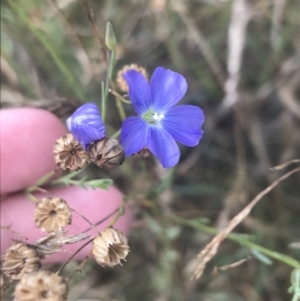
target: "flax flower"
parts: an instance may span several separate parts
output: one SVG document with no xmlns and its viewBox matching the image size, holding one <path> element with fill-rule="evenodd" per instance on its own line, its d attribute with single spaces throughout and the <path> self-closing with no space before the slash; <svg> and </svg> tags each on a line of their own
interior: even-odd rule
<svg viewBox="0 0 300 301">
<path fill-rule="evenodd" d="M 91 143 L 97 140 L 99 140 L 105 137 L 105 127 L 103 123 L 98 109 L 95 103 L 86 103 L 80 107 L 73 113 L 71 117 L 68 118 L 66 122 L 68 128 L 75 138 L 84 148 L 87 151 Z"/>
<path fill-rule="evenodd" d="M 202 137 L 203 133 L 201 127 L 204 121 L 204 116 L 203 112 L 199 107 L 191 105 L 186 105 L 174 106 L 180 101 L 187 91 L 187 84 L 185 79 L 181 74 L 159 67 L 154 72 L 149 84 L 141 73 L 134 70 L 127 71 L 123 76 L 129 87 L 129 96 L 137 116 L 133 116 L 128 118 L 123 122 L 121 132 L 121 140 L 126 156 L 131 156 L 146 147 L 154 154 L 165 168 L 172 167 L 178 163 L 180 155 L 180 151 L 176 141 L 184 145 L 192 147 L 197 145 Z"/>
</svg>

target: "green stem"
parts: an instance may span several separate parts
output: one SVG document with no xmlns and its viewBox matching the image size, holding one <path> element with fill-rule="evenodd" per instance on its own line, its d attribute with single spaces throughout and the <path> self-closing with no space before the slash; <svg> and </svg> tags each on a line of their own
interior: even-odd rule
<svg viewBox="0 0 300 301">
<path fill-rule="evenodd" d="M 106 102 L 107 98 L 105 94 L 106 93 L 105 90 L 104 81 L 102 81 L 101 84 L 101 115 L 103 123 L 105 123 L 106 111 Z"/>
<path fill-rule="evenodd" d="M 25 194 L 27 198 L 31 201 L 35 203 L 37 202 L 37 198 L 35 197 L 34 196 L 31 192 L 27 191 L 25 191 Z"/>
<path fill-rule="evenodd" d="M 32 23 L 22 9 L 20 4 L 16 3 L 16 1 L 8 0 L 8 2 L 13 11 L 18 15 L 29 29 L 38 39 L 49 53 L 58 68 L 61 72 L 66 78 L 70 88 L 80 99 L 84 99 L 85 98 L 83 93 L 82 92 L 79 88 L 80 86 L 77 81 L 73 76 L 73 75 L 68 69 L 57 55 L 54 48 L 52 46 L 48 41 Z"/>
<path fill-rule="evenodd" d="M 291 277 L 291 282 L 292 284 L 288 291 L 289 293 L 293 293 L 293 297 L 292 301 L 299 301 L 300 299 L 300 269 L 296 269 L 292 272 Z"/>
<path fill-rule="evenodd" d="M 73 171 L 75 172 L 71 172 L 56 179 L 51 182 L 51 186 L 55 186 L 64 182 L 73 178 L 79 174 L 79 172 L 77 171 Z"/>
<path fill-rule="evenodd" d="M 125 211 L 124 202 L 124 200 L 122 204 L 119 208 L 119 210 L 118 210 L 116 215 L 112 220 L 107 227 L 112 227 L 118 220 L 123 214 L 124 216 Z"/>
<path fill-rule="evenodd" d="M 110 92 L 109 85 L 111 82 L 112 87 L 114 86 L 112 80 L 111 80 L 113 72 L 115 61 L 116 54 L 116 50 L 112 50 L 110 54 L 109 65 L 107 76 L 106 89 L 106 96 L 107 98 L 107 93 Z M 119 114 L 120 117 L 122 121 L 126 118 L 126 116 L 121 100 L 118 98 L 116 98 L 116 103 Z"/>
<path fill-rule="evenodd" d="M 26 189 L 27 190 L 25 191 L 30 193 L 35 191 L 39 189 L 39 187 L 46 183 L 53 175 L 54 177 L 54 175 L 56 171 L 51 171 L 51 172 L 43 176 L 32 186 Z"/>
<path fill-rule="evenodd" d="M 116 133 L 112 135 L 113 138 L 117 138 L 120 134 L 121 130 L 120 128 L 117 132 L 114 132 Z"/>
<path fill-rule="evenodd" d="M 122 121 L 125 120 L 126 116 L 124 109 L 122 105 L 122 101 L 121 103 L 120 99 L 116 98 L 116 103 L 119 114 Z"/>
</svg>

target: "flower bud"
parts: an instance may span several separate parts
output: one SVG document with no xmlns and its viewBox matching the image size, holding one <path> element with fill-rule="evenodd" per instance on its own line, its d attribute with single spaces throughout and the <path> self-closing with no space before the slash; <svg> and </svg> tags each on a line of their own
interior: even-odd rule
<svg viewBox="0 0 300 301">
<path fill-rule="evenodd" d="M 52 198 L 53 197 L 48 197 L 40 200 L 36 205 L 35 214 L 34 212 L 35 222 L 37 227 L 42 229 L 42 231 L 52 232 L 60 230 L 71 223 L 72 217 L 72 213 L 70 208 L 68 204 L 65 200 L 56 197 Z"/>
<path fill-rule="evenodd" d="M 92 251 L 98 264 L 99 264 L 105 267 L 112 267 L 118 264 L 121 264 L 121 260 L 126 258 L 129 252 L 129 248 L 127 239 L 125 235 L 119 230 L 110 227 L 101 232 L 100 235 L 95 238 L 93 242 L 93 246 Z"/>
<path fill-rule="evenodd" d="M 101 168 L 104 169 L 111 169 L 117 166 L 122 164 L 124 162 L 125 156 L 123 148 L 121 144 L 117 139 L 107 137 L 100 140 L 94 142 L 91 146 L 89 150 L 89 154 L 91 161 Z"/>
<path fill-rule="evenodd" d="M 69 133 L 60 138 L 55 142 L 53 151 L 54 153 L 54 157 L 55 161 L 59 168 L 69 171 L 76 171 L 80 169 L 85 167 L 88 163 L 88 155 L 83 148 L 79 142 L 74 138 L 72 134 Z"/>
<path fill-rule="evenodd" d="M 24 274 L 28 274 L 37 270 L 41 267 L 40 258 L 37 251 L 34 246 L 20 242 L 16 242 L 11 245 L 7 250 L 3 257 L 3 264 L 2 269 L 7 277 L 13 280 L 21 279 Z"/>
<path fill-rule="evenodd" d="M 15 289 L 14 295 L 16 301 L 29 301 L 34 300 L 39 301 L 43 300 L 48 301 L 67 301 L 67 285 L 65 280 L 60 276 L 50 272 L 46 271 L 39 271 L 39 272 L 28 275 L 20 280 Z"/>
<path fill-rule="evenodd" d="M 116 48 L 117 44 L 117 42 L 115 34 L 111 23 L 108 21 L 106 24 L 105 42 L 105 43 L 109 50 L 114 50 Z"/>
</svg>

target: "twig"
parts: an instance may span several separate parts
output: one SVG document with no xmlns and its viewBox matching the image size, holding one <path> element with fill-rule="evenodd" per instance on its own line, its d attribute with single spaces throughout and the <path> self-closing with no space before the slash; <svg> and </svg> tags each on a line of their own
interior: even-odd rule
<svg viewBox="0 0 300 301">
<path fill-rule="evenodd" d="M 242 56 L 244 48 L 247 26 L 252 16 L 252 12 L 250 10 L 246 0 L 234 0 L 232 6 L 232 11 L 231 20 L 228 31 L 228 53 L 227 64 L 228 78 L 224 86 L 226 94 L 222 104 L 222 109 L 227 109 L 233 106 L 239 99 L 238 85 L 240 80 L 240 73 L 242 62 Z"/>
<path fill-rule="evenodd" d="M 80 251 L 94 240 L 94 237 L 92 238 L 83 245 L 75 252 L 71 255 L 69 259 L 62 265 L 56 273 L 58 275 L 65 267 Z"/>
<path fill-rule="evenodd" d="M 95 224 L 93 226 L 95 227 L 99 225 L 104 222 L 118 212 L 120 208 L 115 209 L 112 213 L 111 213 Z M 85 233 L 91 230 L 94 227 L 91 227 L 87 229 L 82 232 Z"/>
<path fill-rule="evenodd" d="M 127 100 L 124 98 L 118 93 L 112 89 L 109 89 L 108 92 L 112 94 L 118 99 L 123 102 L 127 104 L 131 104 L 131 101 Z"/>
<path fill-rule="evenodd" d="M 226 77 L 222 68 L 216 56 L 211 48 L 209 43 L 192 18 L 187 14 L 187 10 L 185 5 L 183 2 L 185 1 L 180 1 L 176 0 L 178 1 L 174 1 L 174 8 L 180 17 L 187 28 L 190 34 L 190 36 L 199 48 L 202 54 L 206 60 L 209 66 L 221 87 L 224 88 L 225 79 Z"/>
<path fill-rule="evenodd" d="M 289 161 L 288 161 L 284 163 L 270 168 L 270 170 L 274 171 L 276 170 L 280 170 L 285 168 L 290 165 L 294 163 L 300 163 L 300 159 L 294 159 Z"/>
<path fill-rule="evenodd" d="M 108 68 L 108 60 L 105 46 L 98 29 L 95 23 L 93 16 L 93 12 L 90 5 L 89 1 L 87 1 L 87 2 L 89 6 L 89 13 L 86 9 L 83 3 L 83 0 L 79 0 L 81 7 L 84 13 L 87 17 L 92 26 L 94 33 L 94 34 L 99 45 L 100 49 L 102 53 L 103 58 L 105 61 Z"/>
<path fill-rule="evenodd" d="M 278 49 L 280 45 L 280 34 L 282 23 L 282 21 L 284 13 L 284 9 L 286 4 L 286 0 L 275 0 L 273 6 L 272 22 L 271 35 L 271 41 L 272 45 L 275 50 L 279 50 Z"/>
<path fill-rule="evenodd" d="M 199 262 L 198 266 L 197 266 L 196 270 L 190 279 L 196 279 L 200 278 L 203 273 L 204 269 L 206 265 L 216 254 L 218 250 L 220 244 L 245 217 L 249 215 L 254 206 L 267 194 L 275 187 L 281 182 L 293 174 L 300 171 L 300 167 L 298 167 L 285 174 L 281 177 L 275 181 L 269 186 L 257 195 L 247 206 L 228 223 L 227 227 L 223 229 L 220 233 L 215 236 L 209 244 L 207 244 L 205 248 L 198 254 Z"/>
<path fill-rule="evenodd" d="M 21 234 L 13 230 L 11 230 L 11 226 L 13 225 L 7 226 L 0 225 L 0 229 L 2 229 L 16 235 L 25 240 L 27 240 L 29 239 L 25 236 L 24 236 Z"/>
<path fill-rule="evenodd" d="M 253 257 L 249 257 L 244 259 L 243 259 L 233 263 L 219 267 L 215 267 L 213 273 L 217 273 L 218 270 L 225 271 L 229 269 L 237 267 L 250 260 Z"/>
<path fill-rule="evenodd" d="M 73 44 L 78 47 L 79 52 L 80 50 L 80 55 L 74 54 L 77 56 L 78 60 L 82 62 L 82 67 L 84 70 L 87 76 L 89 80 L 90 76 L 90 70 L 93 73 L 91 62 L 87 52 L 77 35 L 72 26 L 68 21 L 63 11 L 59 6 L 57 2 L 57 0 L 50 0 L 53 4 L 57 11 L 59 15 L 68 28 L 72 38 L 75 43 Z M 86 67 L 86 65 L 88 67 L 88 71 Z"/>
<path fill-rule="evenodd" d="M 91 229 L 92 227 L 99 235 L 99 233 L 94 224 L 89 221 L 86 217 L 82 215 L 74 209 L 72 207 L 71 210 L 77 214 L 82 218 L 89 224 L 91 225 Z"/>
<path fill-rule="evenodd" d="M 87 255 L 79 266 L 66 278 L 67 283 L 77 272 L 80 272 L 81 273 L 84 266 L 87 262 L 90 257 L 90 256 L 92 253 L 92 251 L 90 251 L 88 255 Z"/>
</svg>

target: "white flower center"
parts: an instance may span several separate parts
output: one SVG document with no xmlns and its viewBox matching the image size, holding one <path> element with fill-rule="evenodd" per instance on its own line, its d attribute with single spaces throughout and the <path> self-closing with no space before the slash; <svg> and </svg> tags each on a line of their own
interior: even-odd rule
<svg viewBox="0 0 300 301">
<path fill-rule="evenodd" d="M 153 119 L 157 121 L 161 121 L 165 116 L 162 114 L 158 114 L 156 111 L 153 116 Z"/>
</svg>

